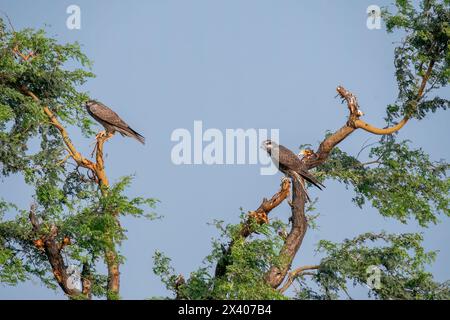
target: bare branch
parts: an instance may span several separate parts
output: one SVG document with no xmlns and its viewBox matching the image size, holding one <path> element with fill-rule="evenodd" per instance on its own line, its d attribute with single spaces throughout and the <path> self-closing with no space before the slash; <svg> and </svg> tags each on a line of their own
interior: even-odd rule
<svg viewBox="0 0 450 320">
<path fill-rule="evenodd" d="M 399 130 L 409 121 L 410 117 L 411 116 L 407 115 L 397 124 L 389 128 L 385 128 L 381 129 L 373 126 L 369 124 L 362 120 L 358 119 L 354 122 L 355 128 L 360 128 L 371 133 L 379 135 L 386 135 L 394 133 Z M 431 60 L 426 72 L 422 78 L 421 84 L 418 91 L 416 99 L 412 103 L 415 108 L 419 102 L 424 94 L 427 83 L 431 75 L 435 62 L 434 60 Z"/>
</svg>

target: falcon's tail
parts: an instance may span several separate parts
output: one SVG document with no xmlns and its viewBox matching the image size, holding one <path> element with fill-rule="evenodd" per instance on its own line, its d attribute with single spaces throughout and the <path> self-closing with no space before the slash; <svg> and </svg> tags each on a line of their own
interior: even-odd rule
<svg viewBox="0 0 450 320">
<path fill-rule="evenodd" d="M 306 171 L 305 171 L 298 172 L 299 175 L 312 184 L 321 190 L 323 190 L 321 189 L 326 187 L 319 181 L 313 175 Z"/>
<path fill-rule="evenodd" d="M 145 144 L 145 137 L 140 134 L 134 130 L 130 127 L 128 127 L 127 130 L 119 131 L 122 135 L 125 135 L 135 139 L 140 142 L 140 143 Z"/>
<path fill-rule="evenodd" d="M 311 202 L 311 200 L 305 186 L 304 182 L 301 178 L 301 177 L 297 172 L 293 171 L 295 178 L 301 186 L 304 193 L 306 197 L 306 201 L 309 202 Z"/>
</svg>

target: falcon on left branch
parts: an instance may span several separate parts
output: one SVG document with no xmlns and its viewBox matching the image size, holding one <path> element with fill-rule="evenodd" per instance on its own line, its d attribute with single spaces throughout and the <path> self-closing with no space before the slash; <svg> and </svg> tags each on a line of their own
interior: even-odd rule
<svg viewBox="0 0 450 320">
<path fill-rule="evenodd" d="M 86 103 L 86 108 L 89 114 L 105 128 L 105 131 L 96 136 L 100 136 L 106 134 L 108 138 L 113 136 L 116 131 L 120 133 L 123 136 L 127 136 L 133 138 L 137 140 L 143 144 L 145 144 L 145 138 L 133 129 L 125 122 L 119 117 L 119 115 L 103 104 L 95 100 L 91 100 Z"/>
</svg>

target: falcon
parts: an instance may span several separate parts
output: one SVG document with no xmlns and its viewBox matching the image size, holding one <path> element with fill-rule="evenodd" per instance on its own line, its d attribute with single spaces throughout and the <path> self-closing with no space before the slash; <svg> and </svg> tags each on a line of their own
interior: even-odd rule
<svg viewBox="0 0 450 320">
<path fill-rule="evenodd" d="M 300 177 L 306 180 L 321 190 L 324 185 L 317 180 L 312 174 L 308 172 L 303 163 L 297 155 L 290 150 L 285 147 L 274 142 L 270 140 L 267 140 L 262 143 L 262 148 L 266 150 L 266 151 L 278 167 L 279 170 L 286 175 L 294 174 L 294 175 L 303 187 L 304 189 L 304 186 L 300 178 Z M 305 190 L 306 195 L 309 200 L 309 197 Z"/>
<path fill-rule="evenodd" d="M 97 136 L 105 136 L 105 135 L 109 138 L 113 136 L 116 131 L 120 133 L 123 136 L 127 136 L 133 138 L 137 140 L 143 144 L 145 144 L 145 138 L 133 129 L 125 122 L 113 111 L 109 108 L 103 104 L 95 100 L 91 100 L 86 103 L 86 108 L 88 113 L 98 122 L 105 128 L 105 131 L 100 132 Z"/>
</svg>

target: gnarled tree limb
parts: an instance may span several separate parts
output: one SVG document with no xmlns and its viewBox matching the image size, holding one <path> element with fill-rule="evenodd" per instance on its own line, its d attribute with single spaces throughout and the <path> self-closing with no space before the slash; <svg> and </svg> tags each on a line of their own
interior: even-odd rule
<svg viewBox="0 0 450 320">
<path fill-rule="evenodd" d="M 280 252 L 281 264 L 282 265 L 272 266 L 265 276 L 265 280 L 271 287 L 276 288 L 281 284 L 287 273 L 297 252 L 301 245 L 308 225 L 305 213 L 305 204 L 307 200 L 306 195 L 300 181 L 294 177 L 291 177 L 293 185 L 292 188 L 292 201 L 291 208 L 292 214 L 291 218 L 292 226 L 290 231 L 287 236 L 283 246 Z"/>
<path fill-rule="evenodd" d="M 39 240 L 34 242 L 35 245 L 39 244 L 44 252 L 51 266 L 53 274 L 58 284 L 66 295 L 67 294 L 70 298 L 80 298 L 91 299 L 91 292 L 90 281 L 88 287 L 87 285 L 89 280 L 82 275 L 82 292 L 71 286 L 70 277 L 66 270 L 67 270 L 63 257 L 61 253 L 64 247 L 64 239 L 62 243 L 60 243 L 56 239 L 58 235 L 58 226 L 52 225 L 49 232 L 41 236 Z M 29 213 L 29 218 L 33 228 L 33 232 L 37 235 L 42 233 L 41 225 L 36 215 L 36 205 L 32 204 Z"/>
</svg>

